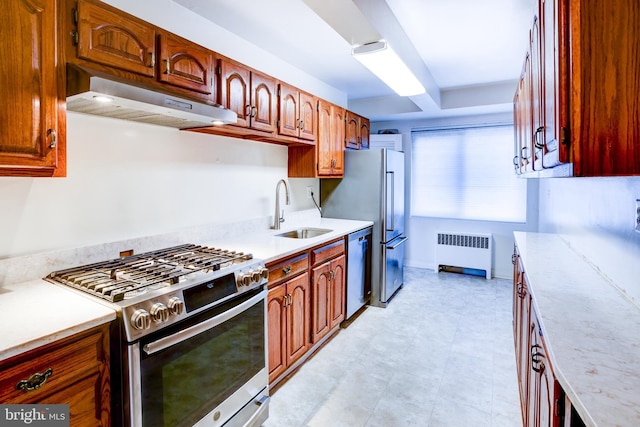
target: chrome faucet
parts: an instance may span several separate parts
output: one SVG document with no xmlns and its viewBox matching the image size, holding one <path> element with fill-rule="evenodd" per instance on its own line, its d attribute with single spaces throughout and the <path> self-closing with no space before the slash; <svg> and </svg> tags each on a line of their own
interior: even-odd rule
<svg viewBox="0 0 640 427">
<path fill-rule="evenodd" d="M 280 230 L 280 224 L 285 221 L 284 218 L 284 209 L 280 214 L 280 202 L 279 197 L 280 191 L 280 185 L 284 183 L 285 189 L 286 201 L 286 205 L 290 204 L 288 187 L 284 179 L 278 181 L 276 188 L 275 214 L 274 219 L 274 224 L 273 228 L 276 230 Z"/>
</svg>

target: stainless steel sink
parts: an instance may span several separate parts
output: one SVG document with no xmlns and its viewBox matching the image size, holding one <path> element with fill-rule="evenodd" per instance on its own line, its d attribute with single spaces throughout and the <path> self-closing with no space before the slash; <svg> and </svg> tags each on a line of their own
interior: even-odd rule
<svg viewBox="0 0 640 427">
<path fill-rule="evenodd" d="M 276 236 L 281 237 L 300 239 L 312 238 L 334 231 L 330 229 L 318 228 L 297 228 L 299 229 L 292 230 L 284 233 L 276 234 Z"/>
</svg>

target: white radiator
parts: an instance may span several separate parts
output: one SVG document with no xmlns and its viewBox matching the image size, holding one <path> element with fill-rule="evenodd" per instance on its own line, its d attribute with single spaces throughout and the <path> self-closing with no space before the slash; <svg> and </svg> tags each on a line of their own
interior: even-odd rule
<svg viewBox="0 0 640 427">
<path fill-rule="evenodd" d="M 491 279 L 492 255 L 492 234 L 448 233 L 438 232 L 435 252 L 436 266 L 439 272 L 444 267 L 454 267 L 484 270 L 487 279 Z"/>
</svg>

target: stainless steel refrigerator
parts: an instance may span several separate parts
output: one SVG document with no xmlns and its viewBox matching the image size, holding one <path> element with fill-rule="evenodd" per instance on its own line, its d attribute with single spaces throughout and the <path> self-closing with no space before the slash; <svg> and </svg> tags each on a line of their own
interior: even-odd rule
<svg viewBox="0 0 640 427">
<path fill-rule="evenodd" d="M 369 304 L 385 308 L 393 296 L 403 286 L 403 269 L 405 245 L 407 238 L 405 234 L 404 199 L 404 153 L 386 149 L 375 149 L 371 150 L 345 150 L 345 174 L 343 179 L 321 179 L 321 204 L 323 216 L 329 218 L 369 220 L 374 222 L 372 237 L 371 288 L 372 294 Z"/>
</svg>

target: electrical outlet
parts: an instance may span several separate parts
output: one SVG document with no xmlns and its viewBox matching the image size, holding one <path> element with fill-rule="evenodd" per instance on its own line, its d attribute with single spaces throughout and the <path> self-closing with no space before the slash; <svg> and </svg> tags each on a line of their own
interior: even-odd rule
<svg viewBox="0 0 640 427">
<path fill-rule="evenodd" d="M 312 186 L 307 186 L 306 189 L 307 199 L 311 199 L 312 197 L 313 192 L 312 190 Z"/>
<path fill-rule="evenodd" d="M 636 199 L 635 208 L 635 231 L 640 233 L 640 199 Z"/>
</svg>

